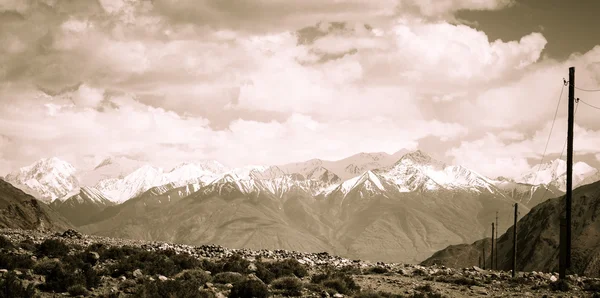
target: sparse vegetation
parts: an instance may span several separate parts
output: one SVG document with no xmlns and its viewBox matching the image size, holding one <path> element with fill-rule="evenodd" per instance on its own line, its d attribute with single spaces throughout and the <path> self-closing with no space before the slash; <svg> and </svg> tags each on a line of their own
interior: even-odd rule
<svg viewBox="0 0 600 298">
<path fill-rule="evenodd" d="M 87 246 L 73 245 L 74 241 L 49 238 L 36 245 L 32 240 L 18 241 L 0 237 L 0 276 L 0 297 L 36 297 L 36 292 L 75 296 L 118 297 L 186 297 L 196 298 L 215 297 L 225 295 L 231 297 L 298 297 L 342 294 L 346 297 L 371 298 L 435 298 L 444 297 L 442 293 L 456 291 L 467 291 L 472 285 L 484 288 L 475 291 L 488 291 L 500 285 L 488 286 L 494 281 L 502 280 L 498 275 L 466 270 L 426 268 L 419 266 L 398 267 L 394 265 L 360 266 L 350 263 L 346 266 L 322 265 L 308 267 L 286 254 L 286 259 L 264 260 L 260 256 L 250 261 L 241 254 L 201 259 L 180 250 L 140 246 L 121 246 L 115 247 L 103 244 L 94 244 Z M 507 278 L 500 286 L 509 291 L 535 290 L 541 297 L 554 291 L 574 291 L 568 284 L 550 283 L 548 275 L 535 273 L 514 279 Z M 600 288 L 600 282 L 583 278 L 584 282 L 575 291 L 597 292 Z M 380 284 L 394 285 L 399 290 L 395 293 L 381 292 Z M 378 289 L 362 291 L 361 285 L 369 289 Z M 28 247 L 22 251 L 14 247 Z"/>
<path fill-rule="evenodd" d="M 25 286 L 23 284 L 18 278 L 14 272 L 9 272 L 7 275 L 0 279 L 0 298 L 29 298 L 38 296 L 35 289 L 33 284 L 30 283 L 29 285 Z"/>
<path fill-rule="evenodd" d="M 267 286 L 262 282 L 258 280 L 251 279 L 247 279 L 234 285 L 229 295 L 229 298 L 265 298 L 270 296 Z"/>
<path fill-rule="evenodd" d="M 331 271 L 331 270 L 324 273 L 313 275 L 310 281 L 316 284 L 320 284 L 327 289 L 335 291 L 335 293 L 346 294 L 351 294 L 360 291 L 360 287 L 354 280 L 351 276 L 339 271 Z"/>
<path fill-rule="evenodd" d="M 275 289 L 280 291 L 280 293 L 286 296 L 302 296 L 302 291 L 304 287 L 302 282 L 299 278 L 287 276 L 288 277 L 282 277 L 277 279 L 272 282 L 272 287 Z"/>
<path fill-rule="evenodd" d="M 389 272 L 389 270 L 387 268 L 379 266 L 377 266 L 375 267 L 369 268 L 367 271 L 368 274 L 384 274 Z"/>
<path fill-rule="evenodd" d="M 3 236 L 0 236 L 0 249 L 14 249 L 15 246 L 14 245 L 9 239 Z"/>
<path fill-rule="evenodd" d="M 39 258 L 45 256 L 51 258 L 58 258 L 66 256 L 69 252 L 69 247 L 63 241 L 55 239 L 48 239 L 43 242 L 37 247 L 37 254 Z"/>
</svg>

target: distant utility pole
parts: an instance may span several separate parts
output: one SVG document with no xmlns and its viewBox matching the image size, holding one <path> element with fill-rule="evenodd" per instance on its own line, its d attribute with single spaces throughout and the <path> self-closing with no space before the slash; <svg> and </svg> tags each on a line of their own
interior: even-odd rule
<svg viewBox="0 0 600 298">
<path fill-rule="evenodd" d="M 569 87 L 568 104 L 568 121 L 567 144 L 567 170 L 566 177 L 567 175 L 566 188 L 566 204 L 565 208 L 566 218 L 564 235 L 560 240 L 561 252 L 563 255 L 561 256 L 562 262 L 559 262 L 559 275 L 561 279 L 566 278 L 566 269 L 570 268 L 571 264 L 571 228 L 572 222 L 571 217 L 572 195 L 572 177 L 573 155 L 573 137 L 574 115 L 574 111 L 575 97 L 574 93 L 575 87 L 575 67 L 569 67 L 569 79 L 568 83 Z"/>
<path fill-rule="evenodd" d="M 483 259 L 482 257 L 483 263 L 483 268 L 485 271 L 486 267 L 486 260 L 485 247 L 486 245 L 484 240 L 482 244 L 483 254 Z"/>
<path fill-rule="evenodd" d="M 495 233 L 496 245 L 496 249 L 494 255 L 494 257 L 495 261 L 494 261 L 496 265 L 496 269 L 498 269 L 498 243 L 497 245 L 498 233 L 499 228 L 498 221 L 498 211 L 496 211 L 496 229 Z"/>
<path fill-rule="evenodd" d="M 490 267 L 493 271 L 494 269 L 494 263 L 493 259 L 494 253 L 494 249 L 495 235 L 494 237 L 495 229 L 493 221 L 492 223 L 492 234 L 491 251 L 490 259 L 491 267 Z"/>
<path fill-rule="evenodd" d="M 514 279 L 516 275 L 517 259 L 517 225 L 518 207 L 518 203 L 515 203 L 514 213 L 513 234 L 513 244 L 512 265 L 512 276 Z"/>
</svg>

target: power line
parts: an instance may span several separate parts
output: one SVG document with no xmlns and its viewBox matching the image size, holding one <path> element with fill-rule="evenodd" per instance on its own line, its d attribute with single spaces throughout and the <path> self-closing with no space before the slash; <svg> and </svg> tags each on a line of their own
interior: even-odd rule
<svg viewBox="0 0 600 298">
<path fill-rule="evenodd" d="M 565 81 L 565 83 L 561 89 L 557 105 L 551 127 L 550 131 L 544 150 L 538 169 L 531 184 L 534 185 L 544 160 L 550 140 L 557 116 L 560 105 L 560 104 L 566 83 Z"/>
<path fill-rule="evenodd" d="M 600 89 L 588 89 L 580 88 L 575 86 L 574 88 L 581 91 L 588 92 L 600 92 Z"/>
<path fill-rule="evenodd" d="M 562 147 L 561 153 L 558 159 L 560 160 L 562 157 L 566 148 L 568 140 L 568 137 L 565 141 L 563 148 Z M 576 103 L 575 107 L 574 116 L 576 115 L 578 108 L 578 103 L 582 100 L 577 100 Z M 541 198 L 543 199 L 545 196 L 549 188 L 550 187 L 546 187 L 546 188 Z"/>
<path fill-rule="evenodd" d="M 588 106 L 593 108 L 598 109 L 600 110 L 600 107 L 593 105 L 590 104 L 583 101 L 584 100 L 579 99 L 579 101 Z"/>
</svg>

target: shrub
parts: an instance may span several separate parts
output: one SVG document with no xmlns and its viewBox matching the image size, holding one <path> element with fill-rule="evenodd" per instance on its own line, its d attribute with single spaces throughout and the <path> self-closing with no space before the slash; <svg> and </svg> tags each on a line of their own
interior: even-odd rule
<svg viewBox="0 0 600 298">
<path fill-rule="evenodd" d="M 229 298 L 264 298 L 270 296 L 267 286 L 263 282 L 256 280 L 249 279 L 235 284 L 231 290 L 230 295 L 229 293 Z"/>
<path fill-rule="evenodd" d="M 1 236 L 0 234 L 0 249 L 14 249 L 15 247 L 11 240 L 4 236 Z"/>
<path fill-rule="evenodd" d="M 59 265 L 60 261 L 58 261 L 50 259 L 43 259 L 45 260 L 38 261 L 33 268 L 34 273 L 41 275 L 45 275 L 49 274 L 54 267 L 58 265 Z"/>
<path fill-rule="evenodd" d="M 179 274 L 174 279 L 187 281 L 192 280 L 194 280 L 198 282 L 198 283 L 202 285 L 210 281 L 211 281 L 211 276 L 209 275 L 203 270 L 193 269 L 195 270 L 187 270 Z"/>
<path fill-rule="evenodd" d="M 14 272 L 11 271 L 4 277 L 0 279 L 0 298 L 26 298 L 37 297 L 37 295 L 33 284 L 30 284 L 25 288 Z"/>
<path fill-rule="evenodd" d="M 16 254 L 12 254 L 0 253 L 0 268 L 11 270 L 18 269 L 30 269 L 34 267 L 35 263 L 31 258 L 32 257 L 28 255 Z"/>
<path fill-rule="evenodd" d="M 367 272 L 370 274 L 381 274 L 388 273 L 389 271 L 387 268 L 378 266 L 376 267 L 369 268 L 369 270 Z"/>
<path fill-rule="evenodd" d="M 71 271 L 64 267 L 63 263 L 55 262 L 53 267 L 43 269 L 50 271 L 46 273 L 46 282 L 39 287 L 46 291 L 52 291 L 60 293 L 66 292 L 73 286 L 79 284 L 84 284 L 84 280 L 79 274 L 75 274 Z"/>
<path fill-rule="evenodd" d="M 282 261 L 270 263 L 266 264 L 267 269 L 273 273 L 276 278 L 287 276 L 295 276 L 301 278 L 307 276 L 308 272 L 304 265 L 300 263 L 295 259 L 290 258 Z"/>
<path fill-rule="evenodd" d="M 221 272 L 236 272 L 244 274 L 249 273 L 249 269 L 248 268 L 251 263 L 251 262 L 243 258 L 241 255 L 235 254 L 230 257 L 225 259 L 221 269 Z"/>
<path fill-rule="evenodd" d="M 282 277 L 272 282 L 272 287 L 280 291 L 282 295 L 289 296 L 302 296 L 303 283 L 299 278 L 295 277 Z"/>
<path fill-rule="evenodd" d="M 117 263 L 109 267 L 112 276 L 116 277 L 130 273 L 137 269 L 141 270 L 148 275 L 159 275 L 171 276 L 182 271 L 170 258 L 160 253 L 140 250 L 133 251 L 121 250 L 116 250 L 109 253 L 111 254 L 110 258 L 117 257 Z M 123 256 L 128 254 L 128 257 Z"/>
<path fill-rule="evenodd" d="M 213 282 L 221 284 L 230 284 L 228 283 L 234 284 L 242 281 L 246 278 L 243 275 L 237 272 L 223 272 L 216 274 L 213 278 Z"/>
<path fill-rule="evenodd" d="M 35 252 L 37 248 L 34 242 L 30 239 L 25 239 L 19 243 L 19 247 L 23 249 L 31 252 Z"/>
<path fill-rule="evenodd" d="M 58 258 L 66 256 L 69 252 L 69 247 L 62 241 L 54 239 L 47 239 L 38 246 L 37 251 L 38 256 L 46 256 L 52 258 Z"/>
<path fill-rule="evenodd" d="M 199 290 L 200 285 L 197 280 L 178 280 L 156 281 L 150 281 L 146 280 L 145 282 L 137 287 L 133 297 L 148 298 L 162 298 L 166 297 L 173 298 L 179 297 L 188 298 L 213 298 L 216 296 L 211 291 L 203 290 Z"/>
<path fill-rule="evenodd" d="M 68 288 L 68 293 L 73 296 L 80 296 L 80 295 L 84 296 L 88 296 L 89 294 L 89 292 L 84 285 L 78 284 L 79 285 L 74 285 Z"/>
<path fill-rule="evenodd" d="M 433 289 L 431 285 L 429 284 L 424 284 L 426 285 L 422 285 L 417 287 L 416 288 L 417 291 L 426 292 L 433 292 Z"/>
<path fill-rule="evenodd" d="M 349 293 L 360 291 L 360 287 L 354 280 L 351 276 L 337 271 L 328 271 L 324 273 L 311 276 L 311 282 L 318 284 L 321 284 L 325 287 L 336 291 L 341 294 L 351 294 Z"/>
<path fill-rule="evenodd" d="M 183 270 L 200 268 L 202 264 L 200 260 L 188 254 L 184 253 L 180 254 L 177 254 L 170 257 L 176 266 Z"/>
</svg>

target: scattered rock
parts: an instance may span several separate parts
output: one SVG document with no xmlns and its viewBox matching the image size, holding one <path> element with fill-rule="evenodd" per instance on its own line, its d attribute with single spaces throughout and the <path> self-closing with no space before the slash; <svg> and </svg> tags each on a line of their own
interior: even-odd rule
<svg viewBox="0 0 600 298">
<path fill-rule="evenodd" d="M 69 229 L 62 233 L 61 237 L 65 238 L 76 239 L 82 239 L 83 237 L 83 235 L 77 231 L 72 229 Z"/>
<path fill-rule="evenodd" d="M 143 274 L 141 270 L 139 269 L 137 269 L 132 272 L 134 273 L 132 273 L 135 278 L 139 278 L 143 276 Z"/>
<path fill-rule="evenodd" d="M 158 279 L 161 281 L 167 281 L 168 279 L 168 278 L 162 275 L 158 275 Z"/>
</svg>

